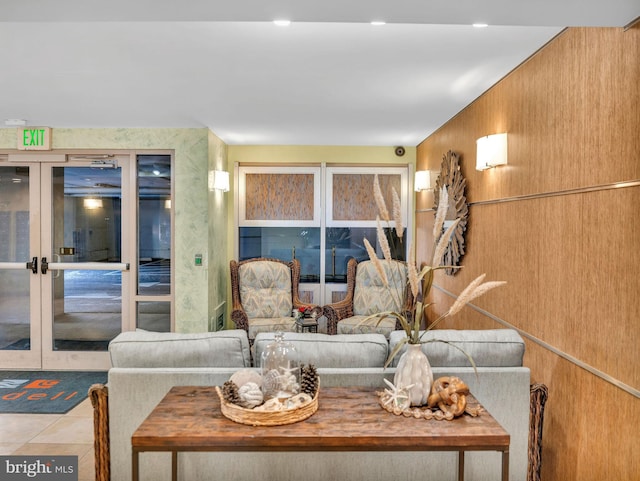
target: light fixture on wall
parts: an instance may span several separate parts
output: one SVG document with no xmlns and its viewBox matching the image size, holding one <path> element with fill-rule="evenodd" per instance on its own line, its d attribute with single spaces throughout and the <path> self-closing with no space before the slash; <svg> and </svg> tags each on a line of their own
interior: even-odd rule
<svg viewBox="0 0 640 481">
<path fill-rule="evenodd" d="M 418 192 L 431 189 L 431 178 L 430 171 L 426 170 L 427 171 L 418 171 L 415 173 L 414 184 L 415 191 Z"/>
<path fill-rule="evenodd" d="M 171 209 L 171 199 L 165 199 L 164 204 L 164 208 L 167 209 Z"/>
<path fill-rule="evenodd" d="M 483 170 L 501 165 L 507 165 L 507 133 L 501 133 L 499 134 L 490 135 L 477 139 L 477 146 L 476 169 L 479 170 Z"/>
<path fill-rule="evenodd" d="M 85 198 L 83 201 L 83 205 L 85 209 L 95 209 L 102 208 L 103 204 L 102 199 L 90 198 Z"/>
<path fill-rule="evenodd" d="M 228 192 L 230 189 L 229 177 L 229 173 L 225 171 L 218 170 L 209 171 L 208 182 L 209 191 L 218 190 L 225 192 Z"/>
</svg>

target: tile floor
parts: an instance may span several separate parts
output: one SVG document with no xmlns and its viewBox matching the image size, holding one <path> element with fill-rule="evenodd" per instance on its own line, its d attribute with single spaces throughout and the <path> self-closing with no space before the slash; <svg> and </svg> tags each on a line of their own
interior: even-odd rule
<svg viewBox="0 0 640 481">
<path fill-rule="evenodd" d="M 78 481 L 91 481 L 95 480 L 93 438 L 93 416 L 91 403 L 88 398 L 65 414 L 12 414 L 0 413 L 0 455 L 20 454 L 25 455 L 78 455 Z"/>
</svg>

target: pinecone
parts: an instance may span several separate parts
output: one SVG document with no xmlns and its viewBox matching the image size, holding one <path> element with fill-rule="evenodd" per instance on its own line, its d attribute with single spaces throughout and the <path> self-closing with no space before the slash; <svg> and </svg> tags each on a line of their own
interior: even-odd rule
<svg viewBox="0 0 640 481">
<path fill-rule="evenodd" d="M 309 364 L 302 367 L 301 379 L 301 391 L 314 397 L 319 387 L 319 379 L 317 371 L 313 364 Z"/>
<path fill-rule="evenodd" d="M 238 386 L 232 381 L 228 381 L 223 384 L 222 394 L 224 398 L 228 403 L 235 404 L 239 404 L 241 400 L 238 391 Z"/>
</svg>

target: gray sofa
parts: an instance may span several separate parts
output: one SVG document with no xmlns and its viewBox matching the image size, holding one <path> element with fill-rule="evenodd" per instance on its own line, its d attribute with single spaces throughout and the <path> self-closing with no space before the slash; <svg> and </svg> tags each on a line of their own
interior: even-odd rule
<svg viewBox="0 0 640 481">
<path fill-rule="evenodd" d="M 131 480 L 131 435 L 171 387 L 177 385 L 222 385 L 235 371 L 252 365 L 248 340 L 245 330 L 231 330 L 214 333 L 190 334 L 136 332 L 121 333 L 109 346 L 113 366 L 108 375 L 108 412 L 110 441 L 111 481 Z M 332 479 L 366 480 L 413 479 L 447 481 L 456 479 L 457 459 L 455 453 L 442 452 L 272 453 L 185 453 L 180 455 L 179 479 L 191 481 L 206 480 L 293 480 L 316 481 Z M 458 344 L 473 357 L 477 367 L 477 375 L 465 356 L 448 344 L 433 342 L 423 345 L 430 358 L 435 377 L 454 375 L 463 379 L 477 398 L 511 435 L 510 458 L 510 481 L 524 481 L 527 477 L 530 388 L 530 372 L 522 364 L 525 344 L 515 331 L 505 330 L 481 331 L 457 331 L 437 330 L 427 333 L 430 339 L 441 339 Z M 322 386 L 358 386 L 384 387 L 383 377 L 392 380 L 395 367 L 383 369 L 389 350 L 401 337 L 401 333 L 392 333 L 389 341 L 381 334 L 337 335 L 286 333 L 285 339 L 294 344 L 302 362 L 315 364 L 319 369 Z M 501 456 L 496 452 L 470 452 L 466 454 L 465 479 L 480 481 L 500 479 Z M 170 479 L 170 453 L 142 453 L 140 459 L 141 480 L 158 481 Z M 270 333 L 261 333 L 255 338 L 252 357 L 257 359 L 274 335 Z M 391 415 L 381 409 L 380 416 Z"/>
</svg>

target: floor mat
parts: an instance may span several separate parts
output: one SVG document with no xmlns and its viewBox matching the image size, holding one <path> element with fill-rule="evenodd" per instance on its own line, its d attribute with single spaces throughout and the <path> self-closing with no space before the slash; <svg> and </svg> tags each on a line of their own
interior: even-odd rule
<svg viewBox="0 0 640 481">
<path fill-rule="evenodd" d="M 0 413 L 64 414 L 77 405 L 86 398 L 90 387 L 95 383 L 107 383 L 107 371 L 0 371 Z"/>
</svg>

